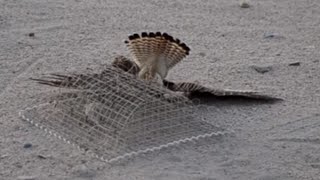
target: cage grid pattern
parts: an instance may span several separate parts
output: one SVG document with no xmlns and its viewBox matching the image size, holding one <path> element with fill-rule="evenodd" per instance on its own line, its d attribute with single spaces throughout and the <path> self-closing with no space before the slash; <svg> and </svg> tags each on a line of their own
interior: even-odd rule
<svg viewBox="0 0 320 180">
<path fill-rule="evenodd" d="M 64 141 L 90 153 L 99 158 L 109 162 L 125 157 L 143 152 L 151 151 L 190 140 L 194 140 L 203 137 L 221 134 L 220 129 L 196 116 L 194 105 L 188 99 L 183 96 L 178 95 L 160 86 L 152 83 L 147 83 L 119 70 L 112 67 L 106 67 L 100 74 L 94 74 L 78 75 L 74 74 L 61 84 L 58 95 L 53 95 L 45 97 L 40 101 L 44 103 L 26 109 L 20 112 L 21 117 L 28 121 Z"/>
</svg>

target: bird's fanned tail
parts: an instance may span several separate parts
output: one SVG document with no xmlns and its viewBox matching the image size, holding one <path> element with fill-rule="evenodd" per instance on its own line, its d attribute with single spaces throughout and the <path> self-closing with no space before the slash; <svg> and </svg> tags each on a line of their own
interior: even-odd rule
<svg viewBox="0 0 320 180">
<path fill-rule="evenodd" d="M 140 67 L 148 63 L 149 59 L 159 58 L 163 58 L 166 62 L 167 69 L 171 69 L 173 67 L 189 54 L 190 48 L 184 43 L 183 43 L 178 39 L 176 39 L 166 33 L 156 32 L 157 33 L 149 32 L 151 33 L 144 32 L 140 34 L 142 35 L 136 34 L 130 35 L 125 42 L 130 50 L 134 60 L 136 64 Z"/>
</svg>

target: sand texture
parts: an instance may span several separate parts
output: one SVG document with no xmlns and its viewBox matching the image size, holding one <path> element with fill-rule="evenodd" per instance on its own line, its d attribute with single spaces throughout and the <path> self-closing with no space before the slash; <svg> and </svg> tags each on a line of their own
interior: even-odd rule
<svg viewBox="0 0 320 180">
<path fill-rule="evenodd" d="M 237 0 L 186 1 L 142 1 L 58 0 L 0 0 L 0 179 L 40 180 L 95 179 L 126 180 L 130 179 L 179 180 L 227 180 L 231 179 L 244 180 L 313 180 L 320 179 L 320 4 L 320 0 L 251 0 L 249 8 L 241 8 Z M 196 81 L 212 87 L 245 90 L 258 90 L 284 99 L 284 101 L 272 104 L 241 100 L 213 100 L 207 103 L 206 111 L 199 111 L 199 116 L 207 115 L 207 121 L 226 127 L 230 133 L 183 144 L 151 153 L 141 155 L 112 164 L 108 164 L 54 138 L 47 136 L 40 130 L 19 117 L 19 111 L 32 105 L 37 97 L 51 93 L 52 89 L 32 82 L 29 78 L 52 72 L 71 72 L 97 68 L 103 64 L 111 62 L 116 55 L 128 55 L 128 51 L 123 42 L 129 34 L 144 31 L 157 31 L 166 32 L 186 43 L 191 49 L 190 55 L 181 63 L 171 70 L 167 79 L 174 81 Z"/>
</svg>

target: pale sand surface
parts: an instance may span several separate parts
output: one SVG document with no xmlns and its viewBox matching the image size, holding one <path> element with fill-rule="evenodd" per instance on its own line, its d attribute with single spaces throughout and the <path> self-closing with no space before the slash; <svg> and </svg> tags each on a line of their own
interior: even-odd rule
<svg viewBox="0 0 320 180">
<path fill-rule="evenodd" d="M 150 179 L 163 180 L 172 179 L 213 180 L 228 179 L 259 180 L 320 179 L 320 61 L 320 0 L 252 0 L 250 9 L 241 9 L 237 1 L 212 0 L 208 1 L 154 1 L 130 1 L 36 0 L 23 1 L 13 0 L 0 0 L 0 165 L 0 179 L 131 179 Z M 48 93 L 48 88 L 36 86 L 27 79 L 31 77 L 36 77 L 43 73 L 73 71 L 110 62 L 116 54 L 129 54 L 123 42 L 129 33 L 145 31 L 167 32 L 187 43 L 192 49 L 189 57 L 171 71 L 168 79 L 198 81 L 216 87 L 261 90 L 285 99 L 285 101 L 274 104 L 259 104 L 228 102 L 214 102 L 210 106 L 219 110 L 219 114 L 208 119 L 212 122 L 216 121 L 228 123 L 233 134 L 201 141 L 197 144 L 191 143 L 138 157 L 110 165 L 88 156 L 82 152 L 52 137 L 44 136 L 43 132 L 19 118 L 18 111 L 28 106 L 38 94 Z M 263 74 L 257 72 L 251 67 L 254 66 L 271 67 L 270 71 Z M 25 143 L 32 143 L 32 148 L 24 148 Z M 301 62 L 300 66 L 288 66 L 295 62 Z M 27 36 L 31 32 L 35 33 L 34 37 Z"/>
</svg>

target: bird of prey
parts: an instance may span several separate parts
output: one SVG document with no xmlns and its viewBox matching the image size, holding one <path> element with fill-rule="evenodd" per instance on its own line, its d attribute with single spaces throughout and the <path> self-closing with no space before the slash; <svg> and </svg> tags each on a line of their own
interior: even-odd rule
<svg viewBox="0 0 320 180">
<path fill-rule="evenodd" d="M 131 60 L 123 56 L 116 57 L 112 63 L 112 66 L 132 75 L 143 80 L 147 81 L 161 80 L 161 84 L 168 89 L 175 92 L 181 92 L 187 95 L 204 95 L 210 95 L 223 97 L 230 96 L 234 96 L 257 99 L 270 100 L 281 100 L 281 99 L 266 95 L 261 94 L 255 91 L 229 90 L 211 88 L 196 83 L 186 82 L 179 82 L 177 83 L 169 81 L 165 79 L 169 70 L 173 67 L 189 54 L 190 48 L 184 43 L 183 43 L 178 39 L 174 38 L 166 33 L 157 32 L 155 33 L 151 32 L 149 33 L 143 32 L 141 35 L 137 34 L 130 35 L 125 42 L 130 50 L 133 59 Z M 85 78 L 80 82 L 84 82 L 88 79 L 92 80 L 94 78 L 105 78 L 103 72 L 100 74 L 94 74 L 90 75 L 78 74 L 69 75 L 53 74 L 41 79 L 31 79 L 38 82 L 38 83 L 52 86 L 70 88 L 78 88 L 83 89 L 86 84 L 87 83 L 77 84 L 78 79 Z"/>
</svg>

